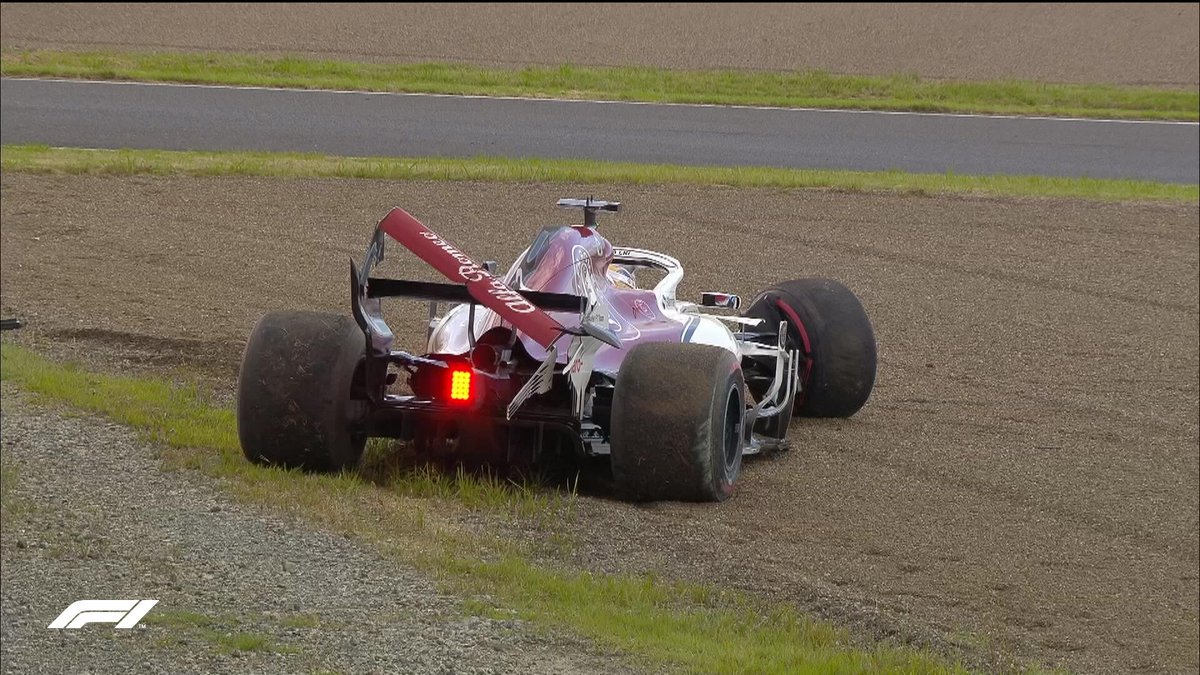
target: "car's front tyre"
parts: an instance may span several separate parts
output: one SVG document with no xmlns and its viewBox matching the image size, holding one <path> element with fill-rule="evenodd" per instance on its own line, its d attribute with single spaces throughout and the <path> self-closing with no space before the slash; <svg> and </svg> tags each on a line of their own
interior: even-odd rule
<svg viewBox="0 0 1200 675">
<path fill-rule="evenodd" d="M 861 302 L 853 292 L 838 281 L 820 278 L 807 278 L 782 282 L 763 291 L 745 312 L 745 316 L 765 319 L 769 327 L 777 326 L 780 319 L 788 322 L 788 348 L 799 350 L 806 361 L 801 370 L 801 388 L 794 407 L 794 415 L 809 417 L 850 417 L 866 403 L 875 382 L 877 362 L 876 342 L 871 324 Z"/>
</svg>

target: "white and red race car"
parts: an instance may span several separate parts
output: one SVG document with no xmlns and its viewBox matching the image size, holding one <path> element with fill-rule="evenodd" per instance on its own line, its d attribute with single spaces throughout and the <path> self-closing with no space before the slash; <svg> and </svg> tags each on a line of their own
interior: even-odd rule
<svg viewBox="0 0 1200 675">
<path fill-rule="evenodd" d="M 584 211 L 583 224 L 544 227 L 502 278 L 492 262 L 481 265 L 399 207 L 379 222 L 361 266 L 351 263 L 351 316 L 310 312 L 272 312 L 257 322 L 246 347 L 240 372 L 237 412 L 239 435 L 245 455 L 254 462 L 317 470 L 342 470 L 358 463 L 368 437 L 402 437 L 431 452 L 452 451 L 460 444 L 483 444 L 500 452 L 526 452 L 533 460 L 550 451 L 609 457 L 616 491 L 627 499 L 711 501 L 731 496 L 745 455 L 783 448 L 792 416 L 846 417 L 860 410 L 874 387 L 877 350 L 871 326 L 858 297 L 837 281 L 815 278 L 786 281 L 761 292 L 740 315 L 740 298 L 728 293 L 703 293 L 700 305 L 675 298 L 684 271 L 678 260 L 661 252 L 613 246 L 597 229 L 597 213 L 619 211 L 619 203 L 564 198 L 557 205 Z M 430 302 L 427 342 L 420 354 L 399 350 L 381 312 L 383 297 L 421 298 Z M 372 277 L 390 237 L 453 282 L 435 283 Z M 651 270 L 660 278 L 652 288 L 639 288 L 636 277 Z M 395 393 L 394 383 L 406 376 L 409 393 Z"/>
</svg>

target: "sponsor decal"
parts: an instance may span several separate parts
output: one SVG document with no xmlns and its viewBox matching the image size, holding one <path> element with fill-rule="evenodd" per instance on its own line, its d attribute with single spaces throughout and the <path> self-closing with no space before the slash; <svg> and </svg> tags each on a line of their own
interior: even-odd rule
<svg viewBox="0 0 1200 675">
<path fill-rule="evenodd" d="M 429 230 L 418 233 L 460 263 L 457 273 L 467 283 L 486 282 L 488 286 L 486 290 L 488 294 L 494 296 L 514 312 L 525 314 L 534 312 L 536 307 L 521 295 L 508 287 L 500 280 L 494 277 L 451 244 Z"/>
</svg>

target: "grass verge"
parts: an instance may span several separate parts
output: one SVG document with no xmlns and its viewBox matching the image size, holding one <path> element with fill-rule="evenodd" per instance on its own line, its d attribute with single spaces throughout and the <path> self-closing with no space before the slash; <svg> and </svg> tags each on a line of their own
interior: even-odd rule
<svg viewBox="0 0 1200 675">
<path fill-rule="evenodd" d="M 436 576 L 456 592 L 489 600 L 471 600 L 478 607 L 497 605 L 541 626 L 572 630 L 603 645 L 670 668 L 693 672 L 760 673 L 860 672 L 953 673 L 964 669 L 928 652 L 892 645 L 856 646 L 845 631 L 800 615 L 785 606 L 766 606 L 744 596 L 701 585 L 669 583 L 648 576 L 591 574 L 548 563 L 535 563 L 514 545 L 457 531 L 448 520 L 433 517 L 445 509 L 430 510 L 429 518 L 412 515 L 423 501 L 371 485 L 350 474 L 314 476 L 251 465 L 240 458 L 231 411 L 213 406 L 197 387 L 146 377 L 102 374 L 48 360 L 29 350 L 7 342 L 0 351 L 0 377 L 43 400 L 103 415 L 134 427 L 149 438 L 173 447 L 168 462 L 194 467 L 228 485 L 239 497 L 297 513 L 318 525 L 356 536 Z M 271 648 L 264 636 L 239 634 L 217 641 L 221 647 L 236 650 Z M 197 630 L 212 631 L 204 616 L 178 615 L 158 619 L 195 624 Z"/>
<path fill-rule="evenodd" d="M 900 171 L 869 172 L 789 169 L 762 167 L 699 167 L 592 161 L 485 157 L 467 159 L 432 157 L 408 158 L 341 157 L 316 154 L 55 148 L 42 145 L 5 145 L 0 148 L 0 170 L 44 174 L 191 176 L 263 176 L 293 178 L 356 178 L 363 179 L 516 182 L 591 184 L 672 184 L 789 189 L 817 188 L 861 192 L 888 192 L 924 195 L 959 194 L 1017 197 L 1055 197 L 1112 201 L 1143 200 L 1182 202 L 1200 202 L 1200 186 L 1131 180 L 1026 176 L 964 176 L 952 174 L 917 174 Z"/>
<path fill-rule="evenodd" d="M 300 653 L 299 649 L 293 646 L 276 644 L 267 635 L 239 630 L 239 620 L 229 617 L 215 619 L 196 612 L 165 610 L 149 614 L 143 621 L 147 625 L 171 628 L 171 633 L 157 640 L 160 647 L 168 647 L 188 637 L 194 637 L 209 643 L 221 653 L 263 651 L 287 654 Z"/>
<path fill-rule="evenodd" d="M 1195 121 L 1200 118 L 1200 95 L 1197 91 L 1104 85 L 1051 84 L 1017 80 L 976 82 L 924 80 L 913 74 L 882 77 L 834 75 L 824 72 L 683 71 L 634 67 L 533 66 L 520 69 L 502 69 L 443 63 L 377 64 L 224 53 L 73 52 L 7 49 L 0 53 L 0 74 L 10 76 L 103 79 L 294 88 L 656 102 L 786 107 L 1060 116 L 1065 117 L 1124 118 Z"/>
</svg>

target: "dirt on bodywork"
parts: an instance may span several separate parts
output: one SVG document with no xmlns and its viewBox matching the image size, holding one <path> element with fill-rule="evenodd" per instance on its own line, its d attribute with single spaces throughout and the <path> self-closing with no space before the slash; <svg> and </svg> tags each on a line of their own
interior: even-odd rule
<svg viewBox="0 0 1200 675">
<path fill-rule="evenodd" d="M 669 578 L 704 580 L 798 605 L 876 636 L 927 639 L 984 655 L 988 663 L 1036 662 L 1090 672 L 1194 672 L 1198 663 L 1198 421 L 1200 213 L 1195 205 L 1134 204 L 683 187 L 571 186 L 285 179 L 44 177 L 7 173 L 2 178 L 2 310 L 30 322 L 16 339 L 102 367 L 196 371 L 231 391 L 242 346 L 255 320 L 273 308 L 347 311 L 348 259 L 361 257 L 375 221 L 399 204 L 477 259 L 512 260 L 544 224 L 573 222 L 578 214 L 554 210 L 556 198 L 589 194 L 624 201 L 627 211 L 600 224 L 613 243 L 663 250 L 680 257 L 688 271 L 679 296 L 695 300 L 703 289 L 752 295 L 774 281 L 810 275 L 839 278 L 860 295 L 875 326 L 880 360 L 877 389 L 854 419 L 794 423 L 789 453 L 746 463 L 735 497 L 722 504 L 627 504 L 601 497 L 580 498 L 573 561 L 594 571 L 653 571 Z M 395 303 L 384 309 L 403 344 L 419 349 L 425 307 Z M 383 273 L 433 279 L 417 260 L 394 246 Z"/>
</svg>

